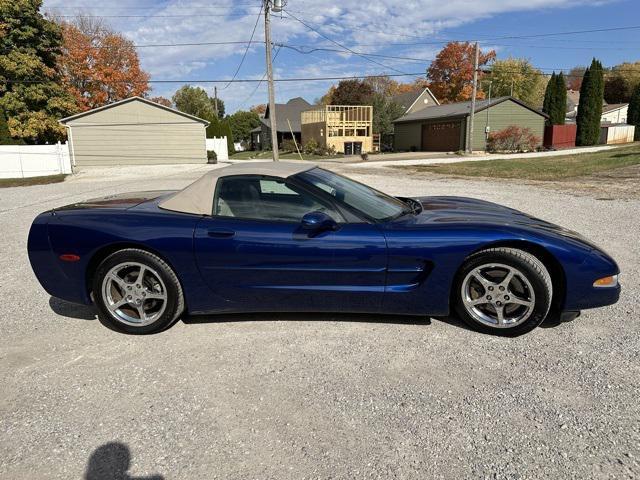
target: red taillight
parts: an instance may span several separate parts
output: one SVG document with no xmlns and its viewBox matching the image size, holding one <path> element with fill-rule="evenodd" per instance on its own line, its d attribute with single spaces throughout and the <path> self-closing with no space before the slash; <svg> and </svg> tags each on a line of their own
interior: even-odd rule
<svg viewBox="0 0 640 480">
<path fill-rule="evenodd" d="M 79 256 L 75 254 L 63 254 L 59 256 L 60 260 L 70 262 L 75 262 L 80 260 L 80 256 Z"/>
</svg>

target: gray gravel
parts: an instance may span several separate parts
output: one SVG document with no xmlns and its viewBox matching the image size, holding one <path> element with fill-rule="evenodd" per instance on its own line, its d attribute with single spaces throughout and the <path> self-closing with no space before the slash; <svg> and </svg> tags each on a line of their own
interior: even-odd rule
<svg viewBox="0 0 640 480">
<path fill-rule="evenodd" d="M 83 198 L 131 190 L 182 187 L 209 167 L 94 170 L 61 184 L 0 190 L 0 382 L 0 479 L 81 479 L 92 459 L 90 470 L 99 473 L 101 466 L 127 468 L 126 457 L 91 455 L 108 442 L 119 442 L 129 448 L 131 476 L 160 475 L 167 479 L 464 478 L 640 478 L 640 323 L 639 200 L 604 201 L 530 186 L 459 180 L 433 180 L 386 170 L 360 170 L 353 176 L 391 193 L 466 195 L 503 203 L 579 231 L 606 248 L 622 265 L 623 297 L 616 306 L 586 312 L 574 322 L 539 329 L 516 339 L 493 338 L 464 329 L 458 322 L 369 315 L 272 314 L 207 317 L 198 322 L 182 323 L 157 336 L 137 337 L 115 334 L 96 321 L 92 310 L 51 300 L 38 284 L 29 266 L 25 249 L 29 223 L 42 210 Z"/>
</svg>

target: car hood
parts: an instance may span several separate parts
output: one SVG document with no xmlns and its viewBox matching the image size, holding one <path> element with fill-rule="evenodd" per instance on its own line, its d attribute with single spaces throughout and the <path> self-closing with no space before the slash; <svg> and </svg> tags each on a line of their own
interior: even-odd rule
<svg viewBox="0 0 640 480">
<path fill-rule="evenodd" d="M 497 227 L 502 228 L 517 227 L 536 230 L 551 233 L 576 240 L 593 248 L 599 248 L 578 233 L 517 210 L 497 204 L 477 199 L 464 197 L 433 196 L 416 198 L 421 204 L 423 208 L 422 212 L 416 215 L 408 215 L 399 220 L 407 225 L 440 225 L 444 224 L 453 225 L 469 225 Z"/>
<path fill-rule="evenodd" d="M 176 192 L 174 191 L 149 191 L 131 192 L 106 196 L 87 200 L 82 202 L 78 202 L 54 209 L 54 211 L 76 210 L 97 209 L 115 209 L 122 210 L 134 207 L 141 204 Z"/>
</svg>

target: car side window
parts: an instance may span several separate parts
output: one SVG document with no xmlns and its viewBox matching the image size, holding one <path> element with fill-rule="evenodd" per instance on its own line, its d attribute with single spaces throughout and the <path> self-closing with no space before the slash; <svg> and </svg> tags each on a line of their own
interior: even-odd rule
<svg viewBox="0 0 640 480">
<path fill-rule="evenodd" d="M 223 177 L 218 180 L 214 205 L 214 215 L 224 217 L 292 222 L 298 223 L 307 212 L 322 211 L 338 222 L 343 222 L 343 216 L 327 202 L 317 198 L 305 190 L 294 185 L 288 183 L 281 179 L 246 175 L 247 176 Z"/>
</svg>

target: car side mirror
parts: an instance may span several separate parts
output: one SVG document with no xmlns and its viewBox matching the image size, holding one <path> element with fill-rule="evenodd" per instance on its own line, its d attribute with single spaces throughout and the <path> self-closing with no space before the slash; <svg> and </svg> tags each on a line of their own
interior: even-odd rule
<svg viewBox="0 0 640 480">
<path fill-rule="evenodd" d="M 305 214 L 302 219 L 302 228 L 305 230 L 318 232 L 317 231 L 337 230 L 338 226 L 337 222 L 328 215 L 319 211 L 316 211 Z"/>
</svg>

